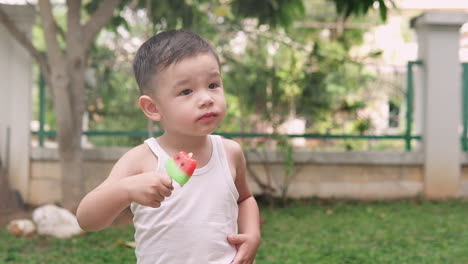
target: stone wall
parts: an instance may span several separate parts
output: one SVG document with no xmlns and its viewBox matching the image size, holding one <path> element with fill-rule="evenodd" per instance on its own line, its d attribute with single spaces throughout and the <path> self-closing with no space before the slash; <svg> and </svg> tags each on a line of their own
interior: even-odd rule
<svg viewBox="0 0 468 264">
<path fill-rule="evenodd" d="M 295 156 L 295 175 L 289 186 L 288 196 L 295 198 L 317 197 L 328 198 L 373 199 L 393 199 L 419 197 L 423 193 L 424 183 L 422 154 L 418 152 L 296 152 Z M 61 196 L 60 183 L 60 172 L 57 150 L 51 149 L 33 148 L 31 159 L 31 176 L 28 197 L 28 202 L 35 205 L 59 201 Z M 126 148 L 101 148 L 85 150 L 85 185 L 88 192 L 105 179 L 116 161 L 121 156 L 129 149 Z M 269 177 L 273 187 L 279 192 L 284 177 L 281 153 L 275 152 L 260 152 L 246 151 L 246 156 L 249 166 L 256 175 L 264 181 Z M 255 194 L 260 194 L 260 189 L 247 173 L 250 187 Z M 463 170 L 464 178 L 468 180 L 468 170 Z M 463 192 L 463 184 L 460 184 L 461 194 L 467 194 L 468 190 Z"/>
</svg>

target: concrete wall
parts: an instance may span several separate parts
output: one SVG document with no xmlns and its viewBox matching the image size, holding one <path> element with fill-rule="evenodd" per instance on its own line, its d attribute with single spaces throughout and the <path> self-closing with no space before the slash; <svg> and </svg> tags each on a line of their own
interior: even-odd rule
<svg viewBox="0 0 468 264">
<path fill-rule="evenodd" d="M 337 153 L 311 152 L 297 152 L 295 158 L 297 173 L 291 183 L 288 196 L 296 198 L 317 197 L 327 198 L 376 199 L 392 199 L 418 197 L 423 193 L 423 155 L 418 152 L 341 152 Z M 61 196 L 60 185 L 60 171 L 57 151 L 53 149 L 32 148 L 31 175 L 28 202 L 36 205 L 59 201 Z M 104 180 L 119 157 L 129 149 L 125 148 L 100 148 L 85 151 L 86 160 L 84 165 L 86 178 L 85 186 L 88 191 L 95 187 Z M 265 182 L 269 175 L 273 187 L 279 191 L 284 176 L 281 153 L 273 152 L 258 152 L 246 151 L 246 157 L 251 168 Z M 259 194 L 260 189 L 248 174 L 249 184 L 254 193 Z"/>
<path fill-rule="evenodd" d="M 415 28 L 418 39 L 418 57 L 422 62 L 419 74 L 419 88 L 416 88 L 416 94 L 422 106 L 416 108 L 422 118 L 423 127 L 422 131 L 424 159 L 425 197 L 433 199 L 458 197 L 459 185 L 461 177 L 460 162 L 461 158 L 460 135 L 462 104 L 460 99 L 462 94 L 461 83 L 461 71 L 459 54 L 460 40 L 460 27 L 468 21 L 468 14 L 452 12 L 429 12 L 413 19 L 411 24 Z"/>
</svg>

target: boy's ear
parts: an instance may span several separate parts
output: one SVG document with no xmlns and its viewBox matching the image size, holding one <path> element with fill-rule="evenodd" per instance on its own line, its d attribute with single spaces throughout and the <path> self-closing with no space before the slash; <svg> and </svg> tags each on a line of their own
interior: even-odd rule
<svg viewBox="0 0 468 264">
<path fill-rule="evenodd" d="M 142 95 L 139 99 L 139 105 L 142 110 L 146 116 L 150 119 L 154 121 L 161 121 L 162 118 L 158 108 L 155 102 L 150 96 L 146 95 Z"/>
</svg>

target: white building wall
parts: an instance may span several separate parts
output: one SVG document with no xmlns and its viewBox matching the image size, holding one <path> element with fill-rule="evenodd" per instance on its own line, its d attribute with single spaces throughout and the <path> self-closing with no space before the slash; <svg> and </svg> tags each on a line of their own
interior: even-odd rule
<svg viewBox="0 0 468 264">
<path fill-rule="evenodd" d="M 0 157 L 5 168 L 9 176 L 9 181 L 12 188 L 20 192 L 23 198 L 27 199 L 28 188 L 29 184 L 30 134 L 30 129 L 29 125 L 31 118 L 31 89 L 33 84 L 32 71 L 32 65 L 33 61 L 28 52 L 12 37 L 4 26 L 0 23 L 0 138 Z M 11 18 L 19 29 L 30 36 L 33 23 L 34 23 L 34 7 L 28 6 L 0 5 L 0 6 Z"/>
</svg>

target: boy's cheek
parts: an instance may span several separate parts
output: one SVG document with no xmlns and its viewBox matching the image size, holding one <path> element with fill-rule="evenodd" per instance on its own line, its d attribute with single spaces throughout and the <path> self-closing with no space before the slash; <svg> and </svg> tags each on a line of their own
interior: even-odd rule
<svg viewBox="0 0 468 264">
<path fill-rule="evenodd" d="M 220 103 L 223 107 L 225 110 L 227 106 L 227 104 L 224 94 L 220 100 Z"/>
</svg>

